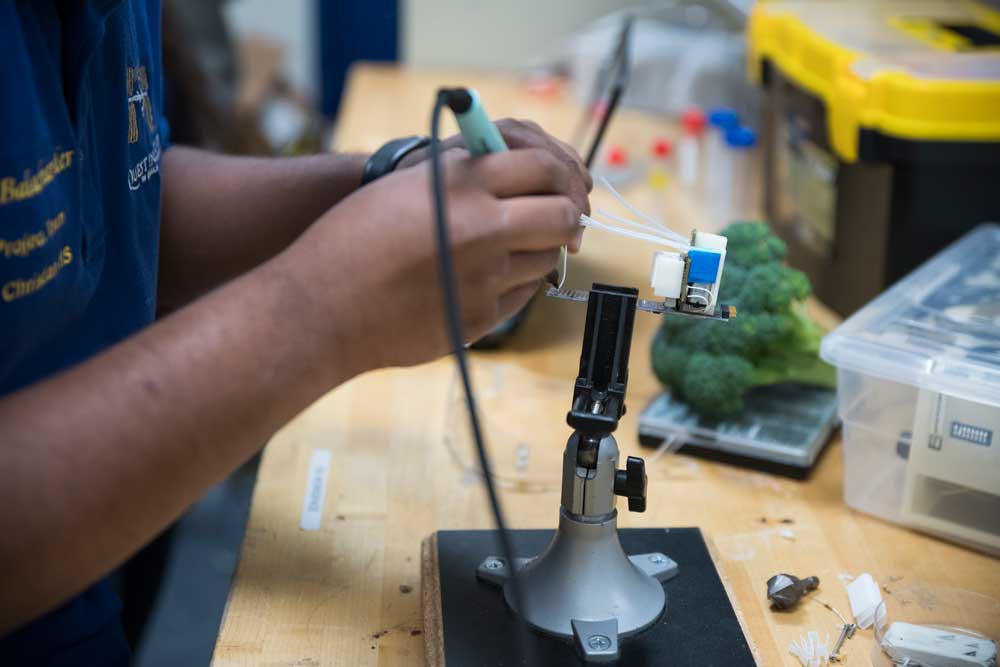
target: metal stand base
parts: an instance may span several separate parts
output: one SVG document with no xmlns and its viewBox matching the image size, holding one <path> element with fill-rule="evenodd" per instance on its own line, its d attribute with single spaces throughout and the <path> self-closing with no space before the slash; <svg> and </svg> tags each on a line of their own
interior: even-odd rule
<svg viewBox="0 0 1000 667">
<path fill-rule="evenodd" d="M 626 556 L 618 538 L 616 510 L 597 521 L 582 520 L 562 509 L 560 517 L 559 529 L 543 553 L 532 559 L 516 559 L 514 563 L 523 597 L 520 610 L 529 625 L 542 633 L 575 643 L 585 662 L 609 662 L 619 658 L 619 640 L 646 629 L 658 620 L 666 608 L 666 596 L 662 583 L 678 574 L 677 564 L 661 552 Z M 481 580 L 503 588 L 506 601 L 510 606 L 509 566 L 502 558 L 490 556 L 477 567 L 477 576 Z"/>
</svg>

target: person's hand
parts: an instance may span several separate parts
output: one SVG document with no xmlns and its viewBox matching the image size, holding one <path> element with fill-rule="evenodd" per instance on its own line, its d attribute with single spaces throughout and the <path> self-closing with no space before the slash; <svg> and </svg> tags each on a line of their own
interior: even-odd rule
<svg viewBox="0 0 1000 667">
<path fill-rule="evenodd" d="M 392 173 L 356 191 L 322 217 L 278 258 L 300 288 L 309 326 L 323 328 L 326 347 L 341 352 L 332 362 L 352 365 L 352 373 L 384 366 L 410 365 L 432 359 L 449 351 L 439 276 L 429 162 Z M 450 237 L 464 333 L 469 341 L 477 339 L 525 305 L 539 286 L 541 279 L 557 265 L 560 245 L 569 245 L 574 252 L 579 246 L 579 215 L 588 208 L 586 194 L 589 184 L 571 161 L 557 158 L 549 149 L 527 148 L 473 158 L 457 149 L 443 155 L 444 181 Z"/>
<path fill-rule="evenodd" d="M 530 148 L 540 148 L 548 151 L 578 174 L 580 178 L 573 184 L 582 190 L 582 195 L 585 200 L 593 185 L 592 178 L 577 151 L 570 145 L 550 135 L 533 121 L 507 118 L 498 121 L 496 125 L 509 149 Z M 429 146 L 407 154 L 397 167 L 401 169 L 416 165 L 429 158 Z M 442 152 L 456 148 L 465 148 L 464 140 L 459 133 L 441 141 Z M 589 206 L 581 212 L 590 214 Z"/>
</svg>

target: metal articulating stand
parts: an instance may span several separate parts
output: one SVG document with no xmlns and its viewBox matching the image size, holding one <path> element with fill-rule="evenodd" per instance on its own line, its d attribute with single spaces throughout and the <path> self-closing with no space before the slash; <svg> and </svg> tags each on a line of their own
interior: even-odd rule
<svg viewBox="0 0 1000 667">
<path fill-rule="evenodd" d="M 616 495 L 628 497 L 629 511 L 645 512 L 647 482 L 643 459 L 629 456 L 624 470 L 618 470 L 619 450 L 612 434 L 625 410 L 629 352 L 638 296 L 636 289 L 594 284 L 589 296 L 580 368 L 567 421 L 574 430 L 564 452 L 559 529 L 544 552 L 533 558 L 517 558 L 514 563 L 523 597 L 519 608 L 528 624 L 541 633 L 574 642 L 584 662 L 610 662 L 619 658 L 619 641 L 654 625 L 666 608 L 666 596 L 662 583 L 677 574 L 677 564 L 661 552 L 626 556 L 617 533 Z M 510 605 L 509 564 L 495 555 L 482 561 L 476 575 L 482 580 L 504 588 L 505 598 Z"/>
</svg>

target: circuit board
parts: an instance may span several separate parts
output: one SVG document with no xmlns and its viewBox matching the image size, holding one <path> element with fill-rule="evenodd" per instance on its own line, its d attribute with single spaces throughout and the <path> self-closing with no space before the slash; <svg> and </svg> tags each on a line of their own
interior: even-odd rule
<svg viewBox="0 0 1000 667">
<path fill-rule="evenodd" d="M 702 319 L 726 320 L 736 317 L 736 306 L 721 304 L 709 314 L 674 299 L 667 299 L 660 301 L 645 299 L 639 299 L 637 303 L 637 309 L 656 314 L 680 315 Z M 590 290 L 559 289 L 555 287 L 549 287 L 546 293 L 548 297 L 585 303 L 589 301 Z"/>
</svg>

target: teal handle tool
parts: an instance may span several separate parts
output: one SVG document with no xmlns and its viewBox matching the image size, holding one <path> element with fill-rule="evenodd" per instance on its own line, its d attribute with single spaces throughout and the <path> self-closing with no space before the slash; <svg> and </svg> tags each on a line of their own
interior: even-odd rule
<svg viewBox="0 0 1000 667">
<path fill-rule="evenodd" d="M 495 124 L 488 117 L 481 103 L 478 93 L 473 88 L 456 88 L 447 91 L 449 99 L 448 105 L 454 113 L 462 136 L 468 150 L 474 155 L 481 155 L 491 153 L 507 151 L 508 148 Z"/>
</svg>

